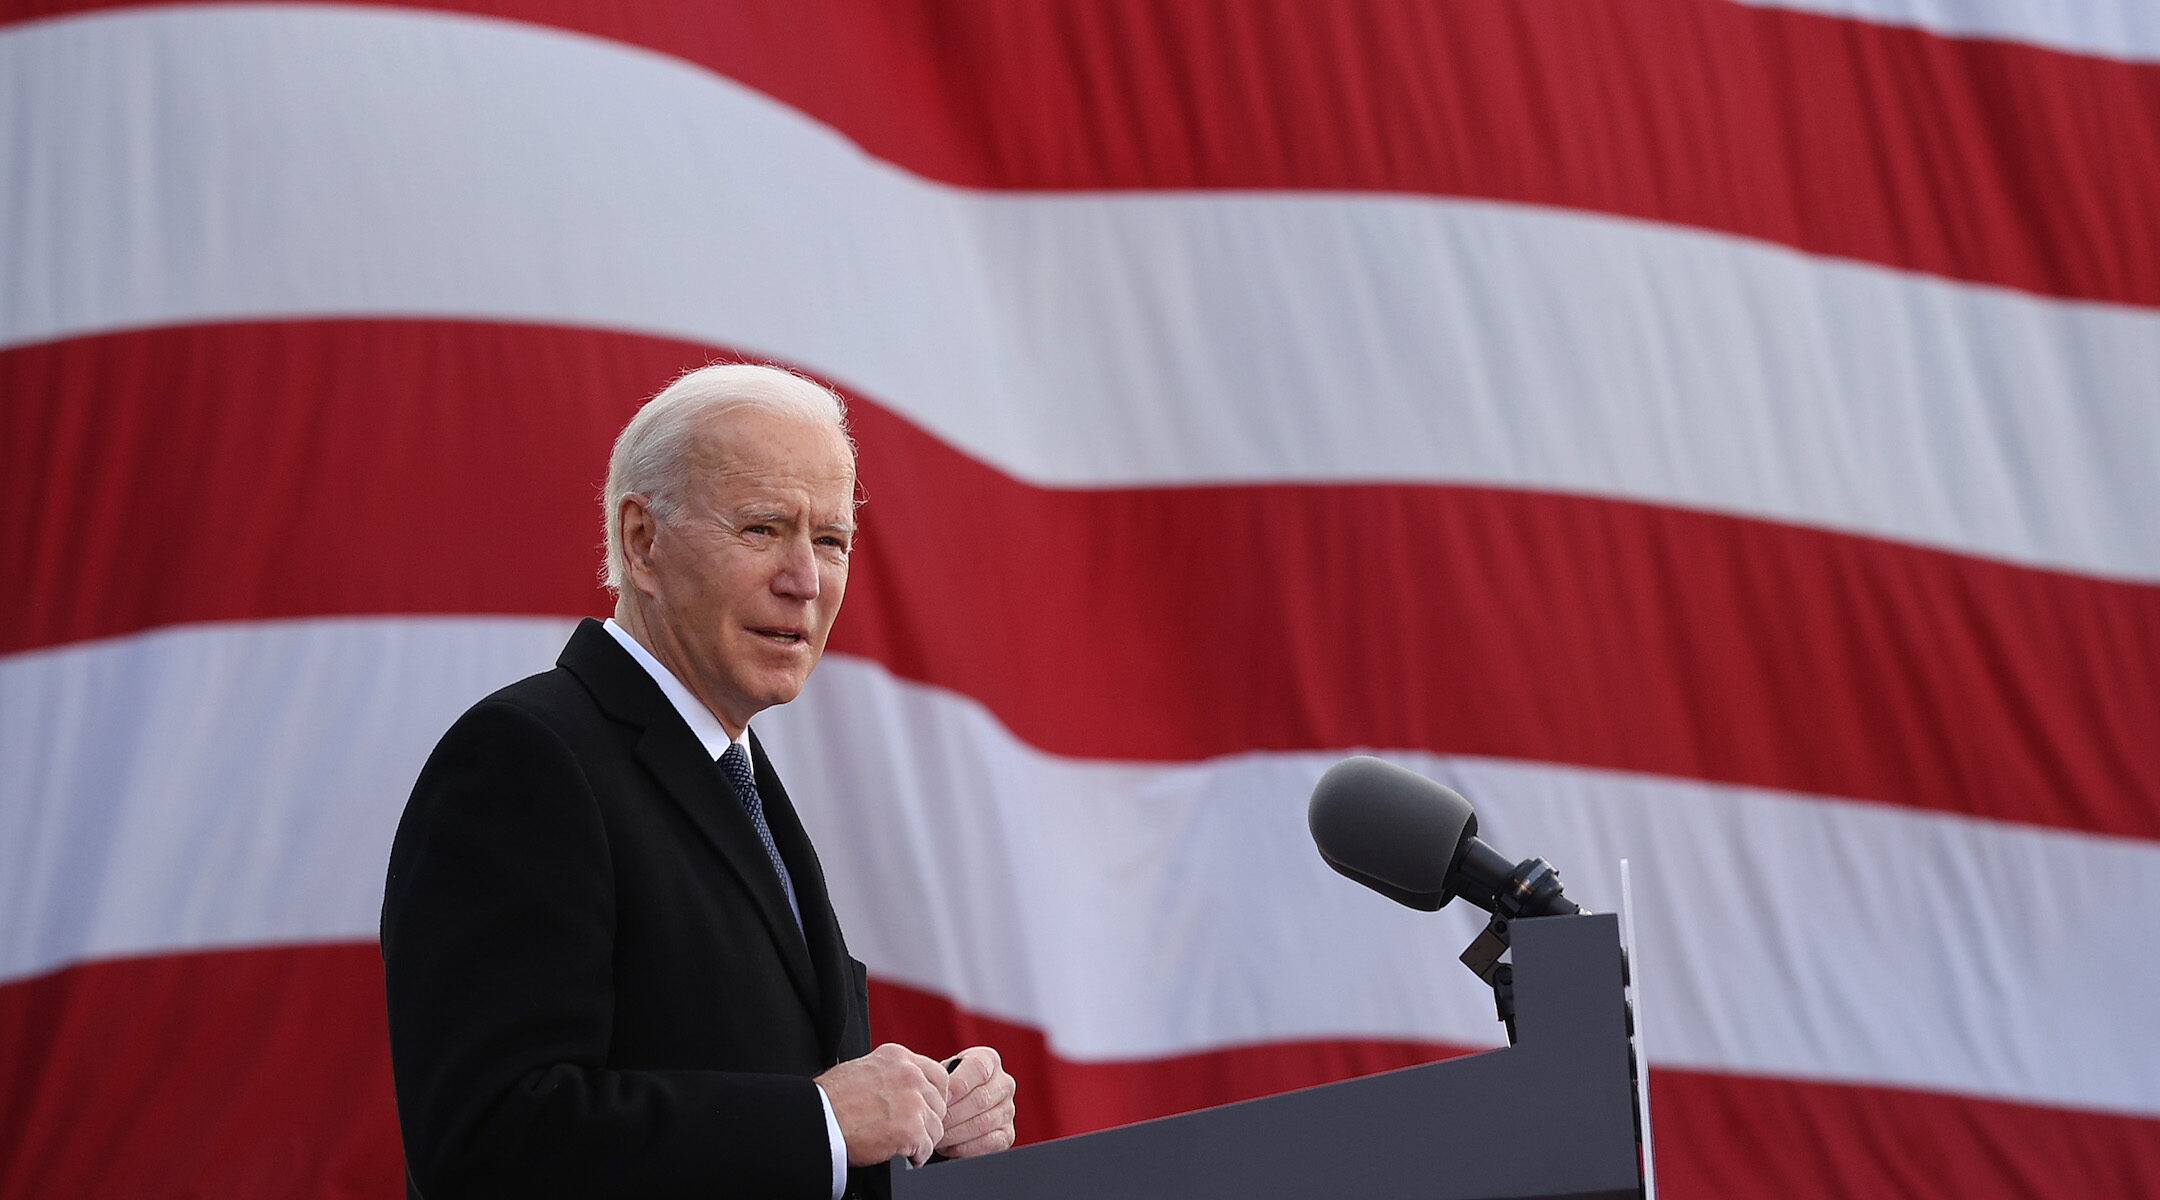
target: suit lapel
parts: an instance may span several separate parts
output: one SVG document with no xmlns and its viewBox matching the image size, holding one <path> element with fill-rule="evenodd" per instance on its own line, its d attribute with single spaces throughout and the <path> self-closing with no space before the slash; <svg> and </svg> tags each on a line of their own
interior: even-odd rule
<svg viewBox="0 0 2160 1200">
<path fill-rule="evenodd" d="M 746 889 L 769 932 L 793 985 L 808 1009 L 823 1023 L 825 1004 L 804 934 L 798 931 L 779 880 L 748 815 L 715 764 L 655 682 L 595 619 L 580 624 L 557 662 L 578 677 L 610 717 L 642 729 L 634 752 L 671 802 L 678 806 Z M 799 879 L 797 886 L 807 925 L 811 906 Z M 819 907 L 830 917 L 819 880 Z M 792 866 L 796 857 L 783 846 L 783 855 Z M 789 822 L 799 834 L 790 809 Z M 772 805 L 766 800 L 770 824 Z M 762 799 L 764 778 L 759 776 Z"/>
<path fill-rule="evenodd" d="M 819 992 L 818 1020 L 821 1043 L 828 1058 L 833 1057 L 845 1032 L 853 988 L 846 950 L 830 900 L 820 862 L 785 789 L 753 732 L 750 736 L 756 781 L 765 807 L 767 821 L 793 879 L 810 956 L 814 963 Z"/>
</svg>

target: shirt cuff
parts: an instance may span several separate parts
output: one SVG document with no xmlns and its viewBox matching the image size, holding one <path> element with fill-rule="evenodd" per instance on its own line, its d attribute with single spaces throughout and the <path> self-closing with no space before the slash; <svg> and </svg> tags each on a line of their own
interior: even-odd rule
<svg viewBox="0 0 2160 1200">
<path fill-rule="evenodd" d="M 829 1097 L 821 1085 L 814 1084 L 820 1097 L 831 1156 L 832 1178 L 831 1200 L 842 1200 L 847 1185 L 847 1148 Z"/>
</svg>

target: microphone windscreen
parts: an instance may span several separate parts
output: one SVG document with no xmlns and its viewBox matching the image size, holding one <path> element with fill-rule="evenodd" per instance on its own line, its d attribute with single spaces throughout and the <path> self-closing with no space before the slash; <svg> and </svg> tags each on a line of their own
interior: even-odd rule
<svg viewBox="0 0 2160 1200">
<path fill-rule="evenodd" d="M 1434 911 L 1449 900 L 1448 878 L 1463 841 L 1476 832 L 1472 805 L 1456 792 L 1406 769 L 1370 756 L 1349 757 L 1328 770 L 1314 789 L 1308 808 L 1309 827 L 1322 858 L 1338 872 L 1411 907 Z"/>
</svg>

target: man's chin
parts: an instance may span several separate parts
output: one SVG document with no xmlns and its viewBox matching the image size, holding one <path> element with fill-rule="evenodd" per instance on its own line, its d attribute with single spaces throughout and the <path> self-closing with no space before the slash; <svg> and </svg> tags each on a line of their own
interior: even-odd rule
<svg viewBox="0 0 2160 1200">
<path fill-rule="evenodd" d="M 799 696 L 807 680 L 808 674 L 807 669 L 799 673 L 774 675 L 760 681 L 762 685 L 756 696 L 760 709 L 789 704 Z"/>
</svg>

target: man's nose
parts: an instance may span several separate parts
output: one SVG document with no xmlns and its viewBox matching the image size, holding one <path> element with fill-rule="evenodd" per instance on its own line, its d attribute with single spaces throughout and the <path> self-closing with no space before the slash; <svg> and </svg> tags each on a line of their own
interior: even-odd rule
<svg viewBox="0 0 2160 1200">
<path fill-rule="evenodd" d="M 815 548 L 807 538 L 789 540 L 781 552 L 782 558 L 773 581 L 773 591 L 784 596 L 806 600 L 814 600 L 819 596 L 820 580 Z"/>
</svg>

